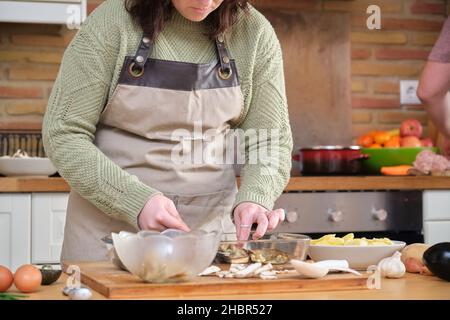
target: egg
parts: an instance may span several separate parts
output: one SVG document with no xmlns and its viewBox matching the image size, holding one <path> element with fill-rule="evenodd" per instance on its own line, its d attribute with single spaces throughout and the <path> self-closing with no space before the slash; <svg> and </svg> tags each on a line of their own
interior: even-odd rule
<svg viewBox="0 0 450 320">
<path fill-rule="evenodd" d="M 42 279 L 42 275 L 39 269 L 29 264 L 21 266 L 17 269 L 14 275 L 14 283 L 17 289 L 24 293 L 30 293 L 36 291 L 40 287 Z"/>
<path fill-rule="evenodd" d="M 0 292 L 4 292 L 8 290 L 11 286 L 14 280 L 12 272 L 6 267 L 0 265 Z"/>
</svg>

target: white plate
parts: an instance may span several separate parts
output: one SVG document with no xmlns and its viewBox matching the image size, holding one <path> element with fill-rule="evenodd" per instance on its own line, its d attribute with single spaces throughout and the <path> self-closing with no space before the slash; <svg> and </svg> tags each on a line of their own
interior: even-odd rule
<svg viewBox="0 0 450 320">
<path fill-rule="evenodd" d="M 57 170 L 52 163 L 48 158 L 37 157 L 19 158 L 14 158 L 5 156 L 0 158 L 0 174 L 7 176 L 47 176 L 55 174 Z"/>
<path fill-rule="evenodd" d="M 402 250 L 406 243 L 401 241 L 392 241 L 393 245 L 369 245 L 365 246 L 349 245 L 316 245 L 310 244 L 309 249 L 309 255 L 313 261 L 332 260 L 347 260 L 350 268 L 360 270 L 366 270 L 371 265 L 377 265 L 380 260 L 393 255 L 397 251 Z"/>
</svg>

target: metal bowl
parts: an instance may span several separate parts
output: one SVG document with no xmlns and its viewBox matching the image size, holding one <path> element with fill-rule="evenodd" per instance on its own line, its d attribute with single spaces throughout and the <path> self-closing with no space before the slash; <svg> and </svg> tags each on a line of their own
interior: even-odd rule
<svg viewBox="0 0 450 320">
<path fill-rule="evenodd" d="M 221 233 L 217 231 L 208 232 L 202 231 L 195 231 L 187 233 L 179 230 L 168 229 L 160 233 L 151 231 L 142 231 L 135 234 L 127 232 L 112 233 L 113 245 L 121 264 L 130 272 L 147 282 L 174 282 L 185 281 L 197 275 L 211 264 L 216 254 L 220 240 Z"/>
<path fill-rule="evenodd" d="M 48 285 L 52 284 L 58 280 L 62 273 L 61 266 L 59 265 L 55 266 L 49 265 L 44 265 L 39 268 L 39 269 L 41 273 L 42 277 L 41 285 Z"/>
<path fill-rule="evenodd" d="M 301 260 L 305 260 L 308 254 L 309 245 L 311 238 L 305 235 L 289 233 L 276 233 L 257 240 L 237 241 L 221 241 L 215 261 L 217 263 L 249 263 L 256 262 L 276 264 L 286 264 L 292 259 Z"/>
</svg>

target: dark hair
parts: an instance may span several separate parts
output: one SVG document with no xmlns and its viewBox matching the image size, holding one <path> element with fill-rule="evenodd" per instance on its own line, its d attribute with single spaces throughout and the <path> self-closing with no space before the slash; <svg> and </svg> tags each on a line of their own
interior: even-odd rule
<svg viewBox="0 0 450 320">
<path fill-rule="evenodd" d="M 134 20 L 152 40 L 155 40 L 160 31 L 163 29 L 165 22 L 171 18 L 174 8 L 171 0 L 126 0 L 125 5 L 126 9 L 130 14 Z M 238 15 L 238 11 L 241 7 L 246 13 L 248 10 L 248 0 L 224 0 L 218 8 L 209 14 L 205 20 L 210 30 L 207 34 L 209 37 L 213 39 L 231 27 L 236 21 Z"/>
</svg>

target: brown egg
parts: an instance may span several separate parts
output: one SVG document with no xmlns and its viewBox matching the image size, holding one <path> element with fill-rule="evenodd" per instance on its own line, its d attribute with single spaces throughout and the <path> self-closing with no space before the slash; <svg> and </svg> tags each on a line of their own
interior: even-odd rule
<svg viewBox="0 0 450 320">
<path fill-rule="evenodd" d="M 14 283 L 17 289 L 24 293 L 30 293 L 36 291 L 40 287 L 42 279 L 42 275 L 39 269 L 31 265 L 27 264 L 28 265 L 24 265 L 17 269 L 14 275 Z"/>
<path fill-rule="evenodd" d="M 6 267 L 0 265 L 0 292 L 4 292 L 8 290 L 11 286 L 14 280 L 12 272 Z"/>
</svg>

